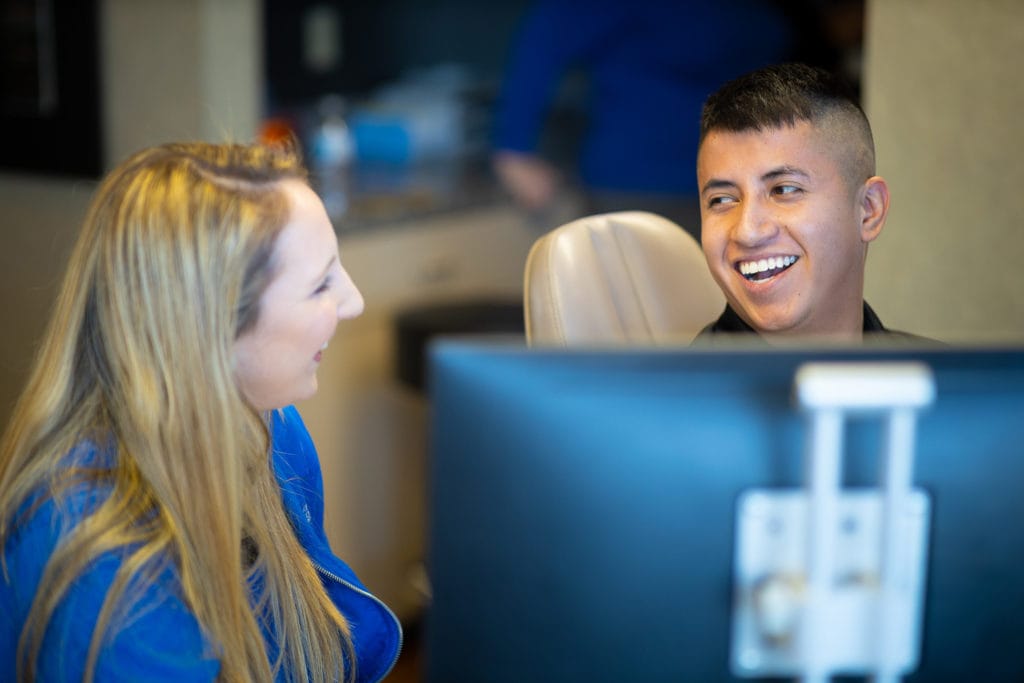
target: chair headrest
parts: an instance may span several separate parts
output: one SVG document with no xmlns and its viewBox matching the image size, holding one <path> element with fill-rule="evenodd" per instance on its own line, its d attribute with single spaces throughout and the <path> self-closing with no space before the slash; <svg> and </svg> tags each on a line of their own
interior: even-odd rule
<svg viewBox="0 0 1024 683">
<path fill-rule="evenodd" d="M 572 221 L 549 232 L 535 242 L 527 258 L 524 281 L 524 309 L 527 337 L 529 344 L 563 346 L 641 344 L 686 344 L 723 310 L 725 299 L 709 272 L 700 246 L 690 234 L 668 219 L 648 212 L 630 211 L 594 215 Z"/>
</svg>

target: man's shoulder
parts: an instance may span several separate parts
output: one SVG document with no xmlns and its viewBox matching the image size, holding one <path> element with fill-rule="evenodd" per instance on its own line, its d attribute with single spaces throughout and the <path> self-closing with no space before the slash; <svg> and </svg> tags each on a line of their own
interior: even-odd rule
<svg viewBox="0 0 1024 683">
<path fill-rule="evenodd" d="M 883 325 L 879 317 L 869 304 L 865 300 L 864 305 L 864 336 L 866 341 L 870 339 L 901 344 L 942 344 L 942 342 L 920 335 L 900 330 L 889 328 Z"/>
</svg>

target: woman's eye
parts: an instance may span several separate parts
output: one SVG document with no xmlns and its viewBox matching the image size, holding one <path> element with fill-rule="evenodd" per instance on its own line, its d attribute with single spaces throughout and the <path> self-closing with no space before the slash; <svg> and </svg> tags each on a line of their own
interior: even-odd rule
<svg viewBox="0 0 1024 683">
<path fill-rule="evenodd" d="M 326 291 L 330 288 L 330 278 L 327 278 L 315 289 L 314 294 L 320 294 Z"/>
</svg>

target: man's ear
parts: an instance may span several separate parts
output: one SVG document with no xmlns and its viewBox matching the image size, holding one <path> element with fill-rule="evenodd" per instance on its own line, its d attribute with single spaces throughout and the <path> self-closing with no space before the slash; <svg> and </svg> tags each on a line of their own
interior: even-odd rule
<svg viewBox="0 0 1024 683">
<path fill-rule="evenodd" d="M 881 232 L 885 222 L 889 207 L 889 192 L 887 184 L 884 179 L 878 176 L 874 176 L 867 179 L 861 189 L 861 195 L 859 204 L 860 214 L 860 232 L 862 241 L 866 244 L 876 239 Z"/>
</svg>

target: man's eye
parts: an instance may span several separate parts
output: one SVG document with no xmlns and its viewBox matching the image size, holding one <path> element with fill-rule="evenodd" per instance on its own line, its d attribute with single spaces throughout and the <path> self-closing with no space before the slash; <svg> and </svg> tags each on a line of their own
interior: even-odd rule
<svg viewBox="0 0 1024 683">
<path fill-rule="evenodd" d="M 802 191 L 800 187 L 793 185 L 781 185 L 774 188 L 774 193 L 778 195 L 794 195 L 799 193 Z"/>
<path fill-rule="evenodd" d="M 708 199 L 707 203 L 709 208 L 714 208 L 714 207 L 730 203 L 731 203 L 735 200 L 731 197 L 727 196 L 715 196 Z"/>
</svg>

